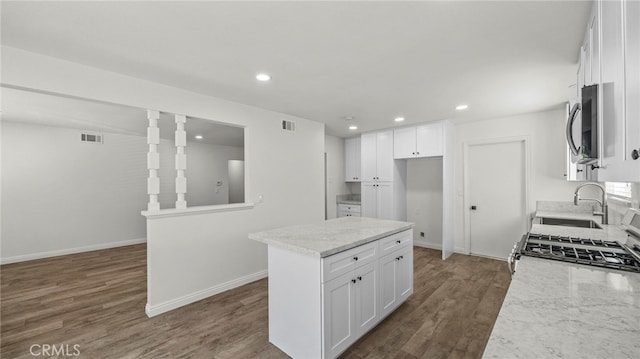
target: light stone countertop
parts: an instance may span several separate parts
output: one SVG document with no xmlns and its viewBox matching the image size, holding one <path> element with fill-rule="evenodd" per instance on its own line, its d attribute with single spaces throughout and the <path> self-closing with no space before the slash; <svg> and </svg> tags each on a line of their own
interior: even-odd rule
<svg viewBox="0 0 640 359">
<path fill-rule="evenodd" d="M 589 213 L 569 212 L 542 211 L 538 210 L 535 215 L 536 217 L 555 218 L 574 219 L 593 220 L 598 223 L 604 228 L 598 229 L 551 225 L 533 224 L 529 233 L 558 235 L 600 240 L 615 241 L 622 243 L 626 243 L 627 233 L 618 225 L 605 225 L 601 224 L 601 217 L 593 215 Z"/>
<path fill-rule="evenodd" d="M 517 262 L 516 270 L 482 358 L 631 358 L 640 359 L 640 274 L 610 269 L 523 256 Z M 533 224 L 530 233 L 547 234 L 614 241 L 626 243 L 626 232 L 618 225 L 603 225 L 603 229 L 595 229 Z M 535 213 L 537 217 L 546 217 L 580 219 L 593 219 L 600 222 L 600 218 L 584 213 L 542 210 Z"/>
<path fill-rule="evenodd" d="M 602 223 L 602 218 L 598 216 L 594 216 L 592 213 L 570 212 L 546 211 L 537 210 L 535 215 L 536 217 L 553 218 L 569 219 L 588 220 L 593 220 L 600 224 Z"/>
<path fill-rule="evenodd" d="M 361 205 L 361 203 L 360 201 L 352 200 L 341 200 L 336 203 L 338 204 L 355 205 Z"/>
<path fill-rule="evenodd" d="M 249 234 L 249 238 L 266 244 L 317 257 L 324 257 L 406 230 L 411 229 L 415 224 L 408 222 L 376 219 L 361 217 L 343 217 L 318 223 L 285 227 L 266 231 Z"/>
<path fill-rule="evenodd" d="M 516 273 L 511 283 L 484 353 L 483 358 L 629 358 L 638 359 L 640 355 L 640 274 L 523 256 L 518 262 Z"/>
</svg>

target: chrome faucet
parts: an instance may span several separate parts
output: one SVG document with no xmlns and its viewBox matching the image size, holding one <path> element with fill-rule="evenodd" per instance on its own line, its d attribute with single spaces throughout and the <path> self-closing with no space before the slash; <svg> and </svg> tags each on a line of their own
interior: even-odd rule
<svg viewBox="0 0 640 359">
<path fill-rule="evenodd" d="M 587 201 L 594 201 L 600 204 L 602 211 L 598 212 L 594 210 L 593 215 L 602 216 L 602 224 L 608 224 L 608 211 L 607 196 L 605 188 L 601 185 L 597 183 L 586 183 L 577 187 L 574 194 L 574 205 L 577 206 L 580 200 Z M 602 201 L 595 199 L 581 199 L 579 192 L 582 188 L 588 186 L 593 186 L 600 189 L 602 192 Z"/>
</svg>

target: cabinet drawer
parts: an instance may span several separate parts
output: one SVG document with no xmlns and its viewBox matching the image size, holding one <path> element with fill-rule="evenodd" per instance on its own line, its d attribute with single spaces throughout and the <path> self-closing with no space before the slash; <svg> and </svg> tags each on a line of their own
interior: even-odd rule
<svg viewBox="0 0 640 359">
<path fill-rule="evenodd" d="M 361 206 L 359 205 L 339 204 L 338 207 L 338 211 L 342 211 L 346 213 L 353 213 L 355 212 L 360 213 L 360 210 Z"/>
<path fill-rule="evenodd" d="M 413 240 L 413 228 L 405 231 L 380 239 L 380 248 L 381 256 L 385 255 L 399 248 L 412 244 Z"/>
<path fill-rule="evenodd" d="M 374 241 L 336 254 L 322 259 L 321 265 L 322 267 L 322 283 L 328 281 L 363 265 L 378 260 L 379 254 L 379 241 Z"/>
</svg>

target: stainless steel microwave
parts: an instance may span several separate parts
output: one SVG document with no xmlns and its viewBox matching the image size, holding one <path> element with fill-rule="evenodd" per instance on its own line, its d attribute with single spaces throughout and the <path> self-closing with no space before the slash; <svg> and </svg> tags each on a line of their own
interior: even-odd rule
<svg viewBox="0 0 640 359">
<path fill-rule="evenodd" d="M 598 158 L 598 84 L 586 86 L 581 89 L 581 101 L 573 105 L 567 121 L 566 134 L 568 144 L 572 154 L 578 158 L 576 163 L 581 164 L 592 164 L 597 162 Z M 580 138 L 574 138 L 574 125 L 579 116 L 580 129 Z M 576 146 L 576 140 L 579 140 L 580 146 Z"/>
</svg>

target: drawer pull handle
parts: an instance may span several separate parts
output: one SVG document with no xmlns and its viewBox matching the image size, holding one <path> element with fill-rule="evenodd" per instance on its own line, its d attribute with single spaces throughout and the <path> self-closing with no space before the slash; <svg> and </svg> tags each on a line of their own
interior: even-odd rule
<svg viewBox="0 0 640 359">
<path fill-rule="evenodd" d="M 359 276 L 356 278 L 361 281 L 363 279 L 361 278 L 363 277 Z"/>
<path fill-rule="evenodd" d="M 399 261 L 400 259 L 400 257 L 396 257 L 396 260 Z"/>
<path fill-rule="evenodd" d="M 399 244 L 401 243 L 401 240 L 397 240 L 396 243 Z"/>
<path fill-rule="evenodd" d="M 358 257 L 357 256 L 352 258 L 355 259 L 353 260 L 358 261 Z"/>
<path fill-rule="evenodd" d="M 353 282 L 351 283 L 356 283 L 356 280 L 354 279 L 350 280 Z"/>
</svg>

